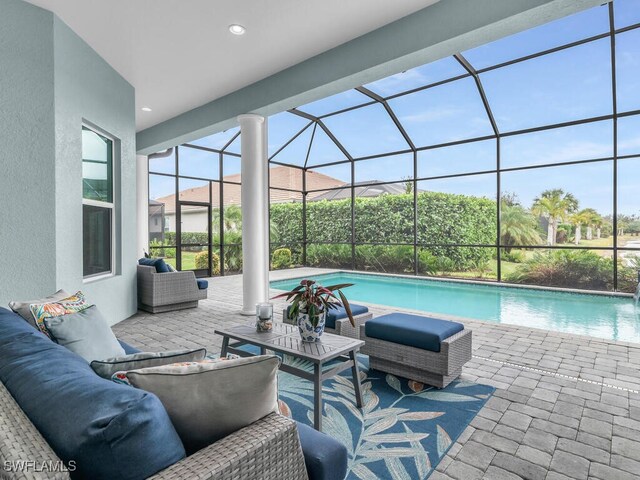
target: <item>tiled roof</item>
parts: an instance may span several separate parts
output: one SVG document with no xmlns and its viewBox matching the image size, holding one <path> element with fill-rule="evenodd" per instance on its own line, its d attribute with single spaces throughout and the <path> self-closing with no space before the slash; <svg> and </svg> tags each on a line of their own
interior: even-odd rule
<svg viewBox="0 0 640 480">
<path fill-rule="evenodd" d="M 406 193 L 406 190 L 403 184 L 385 184 L 381 185 L 377 184 L 371 184 L 371 182 L 354 183 L 355 197 L 376 197 L 385 194 L 393 194 L 393 195 Z M 333 190 L 323 192 L 309 193 L 308 201 L 333 200 L 349 198 L 351 195 L 350 187 L 345 189 Z"/>
<path fill-rule="evenodd" d="M 270 167 L 270 183 L 272 187 L 302 191 L 302 170 L 296 168 L 284 166 Z M 308 190 L 325 189 L 345 185 L 345 182 L 323 174 L 308 171 L 306 181 Z M 191 188 L 180 191 L 180 201 L 209 203 L 209 184 L 204 186 Z M 302 200 L 301 193 L 284 190 L 278 190 L 270 189 L 270 198 L 272 203 L 282 203 Z M 227 183 L 223 186 L 224 205 L 241 204 L 241 186 Z M 165 204 L 165 214 L 175 213 L 175 194 L 170 195 L 151 200 Z M 220 191 L 220 184 L 216 182 L 211 182 L 212 207 L 219 207 Z M 240 173 L 223 177 L 224 182 L 241 182 Z M 314 196 L 310 193 L 310 199 Z"/>
</svg>

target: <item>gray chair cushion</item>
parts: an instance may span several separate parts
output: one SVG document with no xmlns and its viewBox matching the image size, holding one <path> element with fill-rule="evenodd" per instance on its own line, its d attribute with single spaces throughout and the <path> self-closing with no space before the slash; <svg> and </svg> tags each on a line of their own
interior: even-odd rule
<svg viewBox="0 0 640 480">
<path fill-rule="evenodd" d="M 184 366 L 161 366 L 127 372 L 127 377 L 131 385 L 157 395 L 163 404 L 188 453 L 193 453 L 273 412 L 278 412 L 277 374 L 280 362 L 277 356 L 257 356 L 210 363 L 203 363 Z"/>
<path fill-rule="evenodd" d="M 59 301 L 70 296 L 70 294 L 63 290 L 59 290 L 53 294 L 43 298 L 29 301 L 13 301 L 9 303 L 9 307 L 16 313 L 37 329 L 39 328 L 36 324 L 35 319 L 30 309 L 30 305 L 34 304 L 37 305 Z"/>
<path fill-rule="evenodd" d="M 103 360 L 95 360 L 91 362 L 91 368 L 100 376 L 107 379 L 111 379 L 112 375 L 119 371 L 126 371 L 159 366 L 180 362 L 190 362 L 202 360 L 206 357 L 206 349 L 202 348 L 203 349 L 158 352 L 143 352 L 116 357 Z"/>
<path fill-rule="evenodd" d="M 45 326 L 56 342 L 84 358 L 88 362 L 126 355 L 124 350 L 113 333 L 106 321 L 102 316 L 96 306 L 92 306 L 80 312 L 44 319 Z"/>
</svg>

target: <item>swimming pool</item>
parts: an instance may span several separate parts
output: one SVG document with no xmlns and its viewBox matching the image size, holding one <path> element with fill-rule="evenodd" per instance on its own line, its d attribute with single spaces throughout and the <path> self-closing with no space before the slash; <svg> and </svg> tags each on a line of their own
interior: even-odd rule
<svg viewBox="0 0 640 480">
<path fill-rule="evenodd" d="M 588 294 L 447 281 L 374 275 L 346 272 L 311 276 L 325 285 L 340 283 L 355 283 L 343 291 L 349 300 L 452 315 L 492 322 L 518 325 L 586 335 L 602 338 L 640 343 L 640 311 L 635 308 L 633 298 Z M 299 284 L 300 278 L 270 282 L 272 288 L 287 290 Z"/>
</svg>

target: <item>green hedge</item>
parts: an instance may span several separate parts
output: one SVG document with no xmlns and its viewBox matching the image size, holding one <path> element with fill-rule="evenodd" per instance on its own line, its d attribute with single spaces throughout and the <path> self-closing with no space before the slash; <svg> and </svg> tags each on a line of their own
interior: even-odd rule
<svg viewBox="0 0 640 480">
<path fill-rule="evenodd" d="M 454 247 L 449 244 L 496 244 L 496 203 L 492 200 L 478 197 L 432 192 L 422 192 L 417 195 L 417 236 L 418 244 L 446 243 L 448 245 L 423 247 L 435 258 L 445 257 L 451 260 L 451 270 L 469 270 L 490 261 L 493 253 L 492 248 Z M 347 268 L 353 267 L 350 245 L 335 245 L 351 242 L 351 199 L 311 201 L 306 206 L 308 242 L 330 243 L 334 245 L 309 244 L 307 251 L 307 263 L 312 266 Z M 355 243 L 384 243 L 389 244 L 414 243 L 414 194 L 401 194 L 355 199 Z M 358 246 L 355 260 L 359 269 L 365 269 L 393 271 L 414 271 L 412 248 L 393 245 L 379 246 Z M 272 204 L 270 208 L 272 242 L 275 248 L 301 244 L 303 239 L 302 224 L 302 203 L 290 203 Z M 224 265 L 232 270 L 241 270 L 241 260 L 233 249 L 228 249 Z M 183 243 L 207 243 L 207 233 L 193 232 L 183 232 Z M 175 243 L 175 232 L 166 232 L 165 244 Z M 225 238 L 225 243 L 240 243 L 240 238 L 231 240 L 232 234 L 228 233 Z M 298 260 L 294 254 L 294 264 Z"/>
<path fill-rule="evenodd" d="M 430 192 L 422 192 L 417 195 L 418 211 L 418 244 L 442 243 L 455 244 L 495 244 L 497 234 L 496 227 L 496 203 L 489 199 L 469 196 Z M 355 199 L 355 230 L 357 243 L 413 243 L 413 194 L 401 194 Z M 328 201 L 307 202 L 307 238 L 309 242 L 347 243 L 351 241 L 351 199 Z M 301 221 L 302 205 L 298 203 L 271 204 L 271 221 L 278 234 L 277 242 L 283 245 L 299 243 L 301 236 Z M 427 247 L 435 257 L 448 257 L 453 261 L 452 269 L 466 270 L 489 261 L 494 249 L 445 246 Z M 313 251 L 307 251 L 308 264 L 313 266 L 339 267 L 344 268 L 352 266 L 350 247 L 311 245 Z M 365 266 L 375 268 L 374 249 L 370 248 L 359 256 Z M 393 264 L 393 270 L 406 270 L 411 268 L 405 255 Z M 378 250 L 383 256 L 398 253 L 398 248 L 392 245 L 389 250 Z M 329 252 L 333 248 L 339 248 L 339 252 Z"/>
</svg>

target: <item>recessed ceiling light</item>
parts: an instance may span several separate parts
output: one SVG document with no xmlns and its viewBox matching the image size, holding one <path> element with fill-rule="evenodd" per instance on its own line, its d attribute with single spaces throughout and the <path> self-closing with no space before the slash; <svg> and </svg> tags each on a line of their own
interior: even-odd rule
<svg viewBox="0 0 640 480">
<path fill-rule="evenodd" d="M 149 107 L 142 107 L 141 110 L 145 112 L 150 112 L 153 110 Z"/>
<path fill-rule="evenodd" d="M 244 26 L 237 24 L 233 24 L 229 26 L 229 30 L 232 34 L 237 35 L 242 35 L 246 32 L 246 28 Z"/>
</svg>

